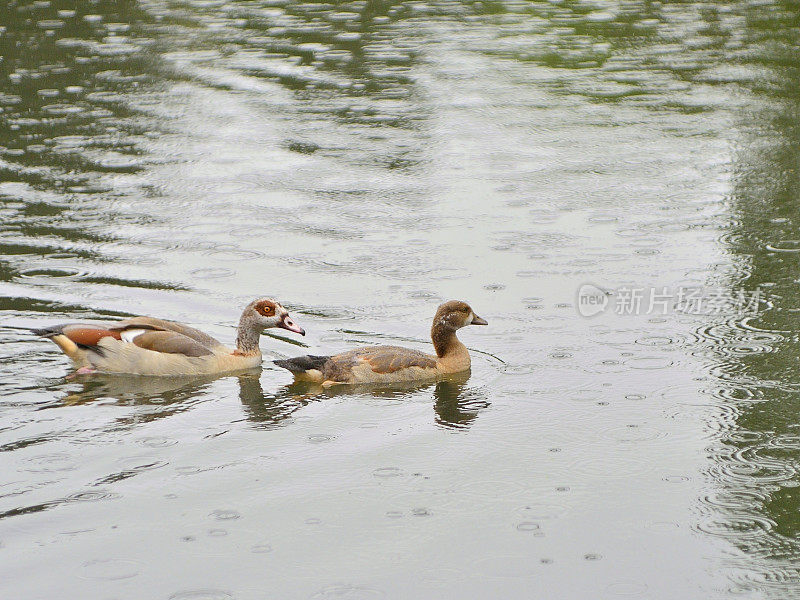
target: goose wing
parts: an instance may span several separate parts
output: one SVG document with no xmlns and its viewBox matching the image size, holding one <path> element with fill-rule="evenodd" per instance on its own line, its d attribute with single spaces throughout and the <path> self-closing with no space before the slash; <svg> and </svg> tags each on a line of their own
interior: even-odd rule
<svg viewBox="0 0 800 600">
<path fill-rule="evenodd" d="M 212 355 L 213 353 L 208 347 L 185 335 L 174 331 L 165 331 L 129 329 L 122 332 L 121 336 L 123 341 L 129 342 L 143 349 L 162 353 L 173 354 L 195 357 Z"/>
<path fill-rule="evenodd" d="M 338 355 L 331 357 L 331 361 L 343 367 L 351 368 L 360 363 L 367 363 L 373 372 L 380 374 L 388 374 L 414 367 L 426 369 L 434 369 L 437 365 L 435 358 L 423 352 L 396 346 L 373 346 L 360 348 Z"/>
<path fill-rule="evenodd" d="M 201 331 L 183 324 L 171 321 L 149 317 L 135 317 L 117 323 L 114 329 L 123 330 L 141 329 L 145 330 L 168 331 L 176 333 L 191 339 L 210 350 L 217 348 L 224 347 L 219 341 L 207 334 Z"/>
<path fill-rule="evenodd" d="M 196 340 L 177 331 L 160 329 L 153 322 L 142 322 L 137 319 L 132 319 L 126 322 L 100 323 L 73 323 L 57 325 L 34 331 L 38 335 L 51 338 L 66 351 L 74 351 L 78 348 L 88 349 L 102 355 L 109 344 L 120 343 L 129 343 L 143 349 L 172 354 L 181 354 L 187 356 L 204 356 L 213 354 L 212 349 Z"/>
<path fill-rule="evenodd" d="M 418 351 L 396 346 L 370 346 L 356 349 L 332 356 L 302 356 L 290 359 L 273 361 L 275 364 L 292 372 L 299 377 L 309 377 L 315 381 L 347 382 L 362 381 L 380 381 L 382 377 L 413 368 L 434 371 L 437 367 L 437 362 L 434 356 Z M 369 377 L 370 372 L 379 377 Z"/>
</svg>

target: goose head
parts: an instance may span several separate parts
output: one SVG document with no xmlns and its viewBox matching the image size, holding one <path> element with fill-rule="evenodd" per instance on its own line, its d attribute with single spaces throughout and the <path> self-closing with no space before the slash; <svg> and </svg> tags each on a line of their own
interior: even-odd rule
<svg viewBox="0 0 800 600">
<path fill-rule="evenodd" d="M 243 319 L 249 321 L 262 331 L 271 328 L 282 328 L 297 333 L 301 335 L 305 335 L 305 330 L 294 322 L 285 308 L 274 299 L 265 297 L 257 299 L 250 303 L 244 310 Z"/>
<path fill-rule="evenodd" d="M 446 329 L 455 330 L 459 329 L 468 325 L 489 325 L 486 320 L 476 315 L 469 305 L 462 301 L 453 300 L 444 303 L 439 306 L 433 321 L 434 327 L 441 327 Z"/>
</svg>

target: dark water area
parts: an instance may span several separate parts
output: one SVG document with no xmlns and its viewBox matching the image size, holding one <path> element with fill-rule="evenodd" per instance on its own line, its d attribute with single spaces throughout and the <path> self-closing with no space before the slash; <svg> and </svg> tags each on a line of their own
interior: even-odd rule
<svg viewBox="0 0 800 600">
<path fill-rule="evenodd" d="M 800 597 L 800 222 L 800 4 L 786 1 L 676 2 L 345 2 L 96 0 L 88 2 L 10 0 L 0 4 L 0 594 L 4 598 L 150 598 L 208 600 L 279 598 L 517 598 L 780 599 Z M 60 322 L 146 314 L 187 322 L 231 345 L 242 306 L 263 294 L 277 297 L 309 333 L 304 339 L 277 334 L 262 338 L 263 369 L 215 378 L 151 378 L 99 375 L 67 380 L 72 366 L 54 345 L 27 330 Z M 303 353 L 330 354 L 369 342 L 428 349 L 430 321 L 440 301 L 466 299 L 490 326 L 462 331 L 474 361 L 470 375 L 436 383 L 320 389 L 299 385 L 269 360 Z M 596 315 L 585 292 L 602 304 Z"/>
</svg>

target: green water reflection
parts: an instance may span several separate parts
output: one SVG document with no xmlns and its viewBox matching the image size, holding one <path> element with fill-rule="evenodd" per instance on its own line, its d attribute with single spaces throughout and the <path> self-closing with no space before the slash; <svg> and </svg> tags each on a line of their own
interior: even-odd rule
<svg viewBox="0 0 800 600">
<path fill-rule="evenodd" d="M 712 470 L 726 500 L 720 503 L 731 524 L 728 533 L 749 555 L 778 560 L 781 567 L 773 584 L 778 590 L 783 581 L 797 581 L 796 555 L 800 550 L 800 505 L 798 463 L 800 456 L 800 385 L 798 362 L 797 308 L 800 304 L 798 236 L 798 203 L 800 199 L 800 63 L 796 52 L 800 17 L 793 2 L 761 7 L 752 6 L 743 11 L 746 27 L 741 31 L 736 63 L 760 76 L 737 83 L 754 102 L 736 115 L 735 159 L 731 171 L 732 227 L 724 239 L 740 269 L 730 277 L 732 287 L 762 293 L 772 306 L 756 318 L 743 321 L 735 319 L 720 325 L 714 334 L 712 372 L 718 376 L 720 396 L 736 409 L 735 423 L 721 438 L 723 444 L 710 455 L 716 464 Z"/>
</svg>

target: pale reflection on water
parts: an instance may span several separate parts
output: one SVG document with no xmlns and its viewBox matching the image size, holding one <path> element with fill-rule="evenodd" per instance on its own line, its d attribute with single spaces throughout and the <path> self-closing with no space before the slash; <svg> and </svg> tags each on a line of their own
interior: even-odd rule
<svg viewBox="0 0 800 600">
<path fill-rule="evenodd" d="M 0 5 L 0 467 L 0 578 L 6 595 L 18 597 L 221 598 L 302 597 L 787 598 L 799 582 L 797 341 L 798 45 L 797 10 L 783 2 L 344 2 L 100 0 L 90 3 L 21 0 Z M 310 333 L 302 342 L 266 336 L 264 370 L 210 379 L 150 379 L 103 376 L 65 380 L 69 365 L 52 344 L 26 334 L 26 328 L 64 321 L 149 314 L 186 321 L 230 344 L 242 304 L 265 293 L 281 299 Z M 297 385 L 269 359 L 302 353 L 331 354 L 365 343 L 391 343 L 429 350 L 428 328 L 437 303 L 450 298 L 467 299 L 492 325 L 461 335 L 473 352 L 473 373 L 460 379 L 398 387 L 313 389 Z M 657 314 L 581 318 L 572 304 L 582 286 L 702 286 L 762 293 L 766 301 L 757 316 Z"/>
<path fill-rule="evenodd" d="M 380 398 L 399 402 L 408 401 L 431 404 L 435 412 L 436 423 L 446 428 L 461 429 L 468 427 L 481 410 L 489 406 L 486 394 L 478 387 L 467 387 L 470 371 L 451 376 L 443 380 L 376 385 L 364 384 L 325 388 L 319 385 L 298 382 L 285 386 L 274 392 L 265 392 L 261 383 L 262 370 L 258 368 L 235 376 L 177 377 L 148 377 L 96 374 L 75 377 L 81 387 L 79 391 L 69 390 L 49 404 L 40 406 L 39 410 L 73 406 L 96 402 L 130 406 L 153 407 L 151 411 L 138 411 L 134 421 L 119 421 L 118 426 L 124 426 L 172 416 L 176 413 L 191 409 L 197 396 L 207 392 L 211 383 L 222 378 L 236 379 L 239 386 L 239 397 L 248 419 L 261 429 L 280 425 L 296 411 L 311 402 L 321 401 L 338 396 Z"/>
</svg>

